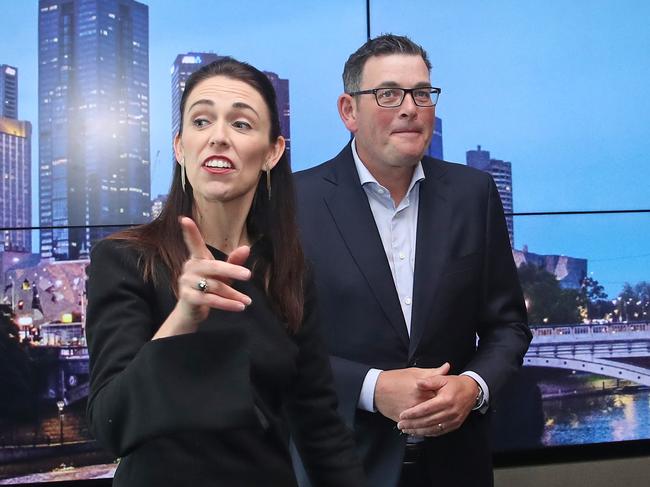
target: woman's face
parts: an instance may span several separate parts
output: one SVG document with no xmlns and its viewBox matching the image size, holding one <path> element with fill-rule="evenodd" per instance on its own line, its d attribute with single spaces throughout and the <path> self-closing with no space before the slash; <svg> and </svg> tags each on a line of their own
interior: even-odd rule
<svg viewBox="0 0 650 487">
<path fill-rule="evenodd" d="M 183 118 L 182 135 L 175 137 L 174 145 L 177 161 L 184 160 L 187 178 L 192 186 L 195 199 L 199 202 L 229 202 L 239 199 L 251 205 L 260 175 L 260 171 L 273 168 L 280 158 L 284 150 L 284 139 L 280 137 L 271 143 L 269 136 L 271 128 L 270 113 L 260 93 L 247 83 L 224 76 L 214 76 L 197 84 L 187 98 Z"/>
</svg>

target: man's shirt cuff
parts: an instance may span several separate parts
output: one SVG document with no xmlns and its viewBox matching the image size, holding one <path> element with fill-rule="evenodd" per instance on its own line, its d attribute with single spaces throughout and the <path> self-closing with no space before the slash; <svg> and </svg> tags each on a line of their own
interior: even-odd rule
<svg viewBox="0 0 650 487">
<path fill-rule="evenodd" d="M 481 413 L 485 413 L 489 406 L 489 389 L 485 381 L 476 373 L 472 371 L 465 371 L 459 375 L 465 375 L 470 377 L 476 381 L 483 392 L 484 397 L 483 398 L 483 402 L 477 410 Z"/>
<path fill-rule="evenodd" d="M 371 368 L 367 373 L 364 379 L 361 390 L 358 402 L 358 408 L 370 412 L 376 412 L 374 401 L 374 395 L 376 384 L 378 377 L 383 370 Z"/>
</svg>

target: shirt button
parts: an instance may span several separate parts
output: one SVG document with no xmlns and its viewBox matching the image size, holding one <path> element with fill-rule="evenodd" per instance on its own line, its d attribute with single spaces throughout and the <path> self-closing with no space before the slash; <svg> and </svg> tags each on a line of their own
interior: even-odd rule
<svg viewBox="0 0 650 487">
<path fill-rule="evenodd" d="M 378 194 L 384 194 L 385 191 L 381 188 L 380 187 L 377 191 Z"/>
<path fill-rule="evenodd" d="M 406 305 L 410 305 L 412 301 L 410 297 L 406 297 L 404 301 Z"/>
<path fill-rule="evenodd" d="M 400 252 L 399 254 L 399 258 L 402 260 L 405 259 L 405 255 L 404 252 Z"/>
</svg>

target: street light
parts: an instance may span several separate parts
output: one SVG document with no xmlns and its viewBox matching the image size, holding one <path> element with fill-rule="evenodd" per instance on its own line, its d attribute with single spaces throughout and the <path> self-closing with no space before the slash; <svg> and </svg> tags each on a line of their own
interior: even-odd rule
<svg viewBox="0 0 650 487">
<path fill-rule="evenodd" d="M 11 281 L 11 289 L 12 293 L 11 298 L 11 306 L 13 312 L 15 309 L 15 283 L 13 277 L 14 276 L 9 276 L 9 280 Z"/>
<path fill-rule="evenodd" d="M 64 415 L 63 411 L 65 406 L 65 402 L 62 400 L 60 400 L 56 402 L 59 414 L 60 426 L 60 444 L 63 444 L 63 421 Z"/>
</svg>

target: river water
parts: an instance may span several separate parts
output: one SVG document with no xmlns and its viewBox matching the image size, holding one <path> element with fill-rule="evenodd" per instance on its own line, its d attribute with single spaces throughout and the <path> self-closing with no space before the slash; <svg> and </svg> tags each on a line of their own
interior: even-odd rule
<svg viewBox="0 0 650 487">
<path fill-rule="evenodd" d="M 620 393 L 543 400 L 543 408 L 545 420 L 544 434 L 542 440 L 544 445 L 550 446 L 583 444 L 644 439 L 650 439 L 650 390 L 642 390 L 631 393 Z"/>
</svg>

